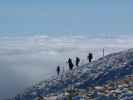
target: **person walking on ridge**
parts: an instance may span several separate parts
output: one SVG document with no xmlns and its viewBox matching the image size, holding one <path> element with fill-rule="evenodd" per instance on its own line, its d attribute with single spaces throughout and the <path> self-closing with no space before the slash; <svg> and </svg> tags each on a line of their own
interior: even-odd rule
<svg viewBox="0 0 133 100">
<path fill-rule="evenodd" d="M 92 52 L 91 54 L 90 52 L 87 57 L 90 63 L 91 61 L 92 63 L 93 56 Z"/>
<path fill-rule="evenodd" d="M 80 58 L 78 57 L 76 57 L 76 59 L 75 63 L 78 68 L 79 66 Z"/>
</svg>

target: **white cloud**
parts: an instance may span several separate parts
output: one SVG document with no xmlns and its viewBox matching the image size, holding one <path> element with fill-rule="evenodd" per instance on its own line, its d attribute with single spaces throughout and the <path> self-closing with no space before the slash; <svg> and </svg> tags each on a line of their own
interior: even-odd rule
<svg viewBox="0 0 133 100">
<path fill-rule="evenodd" d="M 1 90 L 5 89 L 4 90 L 4 92 L 0 91 L 0 97 L 5 96 L 4 94 L 9 95 L 15 95 L 18 91 L 22 90 L 26 87 L 39 80 L 42 80 L 47 77 L 47 75 L 55 73 L 55 69 L 58 64 L 61 65 L 65 65 L 65 63 L 68 57 L 73 57 L 78 56 L 82 58 L 82 62 L 85 62 L 86 57 L 89 51 L 93 52 L 95 54 L 96 58 L 102 55 L 102 51 L 101 53 L 102 48 L 106 48 L 105 49 L 106 54 L 133 47 L 133 41 L 131 37 L 132 36 L 126 36 L 106 38 L 105 37 L 95 38 L 84 36 L 80 35 L 82 36 L 62 36 L 58 37 L 46 36 L 38 36 L 18 37 L 0 37 L 0 65 L 1 63 L 0 70 L 0 80 L 1 78 L 0 86 Z M 10 92 L 9 90 L 8 88 L 10 88 Z M 13 88 L 10 87 L 15 87 Z"/>
</svg>

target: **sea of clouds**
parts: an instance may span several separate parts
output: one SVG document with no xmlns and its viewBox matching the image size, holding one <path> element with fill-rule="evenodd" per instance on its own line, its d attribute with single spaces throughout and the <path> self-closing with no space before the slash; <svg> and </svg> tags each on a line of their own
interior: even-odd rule
<svg viewBox="0 0 133 100">
<path fill-rule="evenodd" d="M 36 35 L 32 36 L 13 36 L 15 37 L 1 36 L 0 39 L 0 97 L 3 98 L 16 95 L 16 93 L 18 93 L 22 91 L 26 88 L 34 84 L 39 81 L 43 80 L 51 76 L 56 74 L 55 70 L 57 65 L 63 66 L 61 67 L 67 66 L 66 62 L 69 57 L 74 58 L 78 55 L 81 59 L 81 64 L 85 63 L 87 62 L 86 57 L 89 52 L 93 52 L 94 54 L 94 59 L 96 59 L 100 57 L 102 57 L 102 49 L 105 48 L 105 54 L 108 54 L 112 52 L 115 52 L 133 47 L 133 43 L 132 36 L 123 35 L 121 36 L 110 36 L 106 37 L 102 36 L 96 37 L 88 36 L 76 35 L 66 36 L 68 35 L 60 36 L 55 36 L 39 35 Z"/>
</svg>

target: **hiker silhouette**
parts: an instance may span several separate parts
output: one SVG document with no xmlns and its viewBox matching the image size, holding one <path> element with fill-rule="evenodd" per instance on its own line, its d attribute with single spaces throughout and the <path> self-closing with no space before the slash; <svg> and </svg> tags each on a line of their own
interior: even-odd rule
<svg viewBox="0 0 133 100">
<path fill-rule="evenodd" d="M 93 54 L 91 53 L 89 53 L 87 59 L 88 57 L 89 62 L 92 62 L 93 56 Z"/>
<path fill-rule="evenodd" d="M 56 72 L 57 70 L 57 75 L 61 74 L 60 73 L 60 66 L 57 66 Z"/>
<path fill-rule="evenodd" d="M 69 69 L 72 70 L 73 70 L 74 64 L 73 66 L 72 59 L 70 57 L 68 60 Z"/>
<path fill-rule="evenodd" d="M 80 58 L 78 57 L 76 57 L 76 59 L 75 63 L 77 67 L 79 66 Z"/>
</svg>

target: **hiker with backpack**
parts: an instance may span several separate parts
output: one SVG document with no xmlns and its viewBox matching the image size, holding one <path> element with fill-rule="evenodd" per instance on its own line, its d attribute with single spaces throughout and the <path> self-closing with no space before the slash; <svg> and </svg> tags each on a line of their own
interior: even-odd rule
<svg viewBox="0 0 133 100">
<path fill-rule="evenodd" d="M 57 74 L 59 77 L 60 71 L 60 66 L 57 66 L 56 72 L 57 70 Z"/>
<path fill-rule="evenodd" d="M 91 61 L 92 63 L 93 56 L 92 52 L 91 54 L 90 52 L 87 57 L 90 63 Z"/>
<path fill-rule="evenodd" d="M 69 70 L 73 70 L 73 68 L 74 66 L 71 58 L 68 59 Z"/>
<path fill-rule="evenodd" d="M 79 66 L 80 58 L 78 57 L 76 57 L 76 59 L 75 63 L 77 67 Z"/>
</svg>

